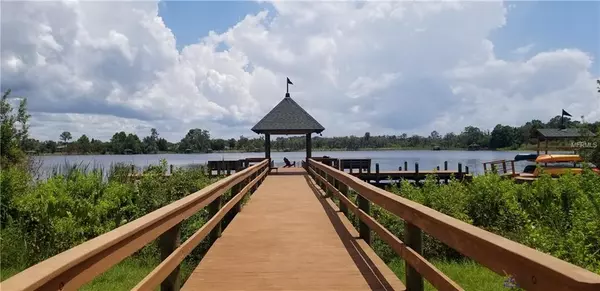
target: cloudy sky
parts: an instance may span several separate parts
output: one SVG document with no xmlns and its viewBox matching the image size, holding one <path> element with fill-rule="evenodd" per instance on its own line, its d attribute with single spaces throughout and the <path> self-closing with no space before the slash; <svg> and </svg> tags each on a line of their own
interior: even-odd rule
<svg viewBox="0 0 600 291">
<path fill-rule="evenodd" d="M 138 1 L 132 2 L 71 1 L 1 2 L 1 90 L 11 88 L 15 96 L 27 97 L 32 118 L 31 132 L 37 139 L 57 139 L 61 131 L 71 131 L 75 138 L 84 133 L 95 138 L 108 139 L 116 131 L 134 132 L 145 136 L 153 126 L 167 139 L 177 142 L 191 128 L 208 129 L 214 137 L 255 136 L 249 129 L 284 97 L 286 76 L 295 83 L 290 89 L 293 98 L 325 126 L 324 136 L 346 135 L 415 133 L 428 135 L 434 129 L 440 132 L 459 131 L 469 124 L 489 130 L 498 123 L 517 125 L 534 118 L 546 120 L 565 109 L 577 118 L 584 116 L 586 120 L 600 120 L 600 97 L 596 92 L 595 79 L 600 76 L 600 1 L 566 2 L 548 1 L 536 2 L 407 2 L 304 2 L 294 1 L 276 2 Z"/>
</svg>

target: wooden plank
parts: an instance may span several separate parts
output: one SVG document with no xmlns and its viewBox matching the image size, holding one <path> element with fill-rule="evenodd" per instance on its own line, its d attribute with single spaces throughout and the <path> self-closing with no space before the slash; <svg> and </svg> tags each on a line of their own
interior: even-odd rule
<svg viewBox="0 0 600 291">
<path fill-rule="evenodd" d="M 73 290 L 88 282 L 105 271 L 158 237 L 163 233 L 203 208 L 230 188 L 261 168 L 267 166 L 267 160 L 221 180 L 183 198 L 109 232 L 41 262 L 6 280 L 2 284 L 2 290 Z"/>
<path fill-rule="evenodd" d="M 230 224 L 193 272 L 183 287 L 183 290 L 345 290 L 385 290 L 375 275 L 355 261 L 359 256 L 348 241 L 348 236 L 341 236 L 339 227 L 333 222 L 314 192 L 309 186 L 305 175 L 269 175 L 253 195 L 251 200 Z"/>
<path fill-rule="evenodd" d="M 400 256 L 421 274 L 435 287 L 439 290 L 464 290 L 439 270 L 432 264 L 422 257 L 421 254 L 410 248 L 373 218 L 363 211 L 348 198 L 339 192 L 334 190 L 333 194 L 339 197 L 341 203 L 346 205 L 348 209 L 354 213 L 363 222 L 372 230 Z M 317 179 L 324 179 L 317 175 Z M 333 187 L 330 185 L 325 185 L 328 187 Z"/>
<path fill-rule="evenodd" d="M 159 240 L 159 245 L 161 256 L 161 261 L 165 259 L 175 251 L 180 245 L 181 227 L 181 223 L 179 223 L 166 232 L 162 234 Z M 172 268 L 165 275 L 161 280 L 160 287 L 160 291 L 179 291 L 181 283 L 180 282 L 180 269 L 178 264 Z"/>
<path fill-rule="evenodd" d="M 396 215 L 406 221 L 415 225 L 452 248 L 473 259 L 500 275 L 512 275 L 521 288 L 529 290 L 566 290 L 595 291 L 600 290 L 600 276 L 587 270 L 554 257 L 466 223 L 409 200 L 370 185 L 361 181 L 357 178 L 332 168 L 326 168 L 316 162 L 310 162 L 315 168 L 324 170 L 374 203 Z"/>
<path fill-rule="evenodd" d="M 218 227 L 221 221 L 230 210 L 235 208 L 241 200 L 254 184 L 256 184 L 268 173 L 268 169 L 264 169 L 260 176 L 253 180 L 238 193 L 219 210 L 215 213 L 216 214 L 178 248 L 174 251 L 166 258 L 150 273 L 131 290 L 151 290 L 162 280 L 167 277 L 170 271 L 178 266 L 189 253 L 216 228 Z"/>
</svg>

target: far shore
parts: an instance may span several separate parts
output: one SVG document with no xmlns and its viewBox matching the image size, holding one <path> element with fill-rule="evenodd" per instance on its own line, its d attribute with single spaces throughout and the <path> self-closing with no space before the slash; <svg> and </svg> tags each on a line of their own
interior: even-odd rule
<svg viewBox="0 0 600 291">
<path fill-rule="evenodd" d="M 172 151 L 168 151 L 145 154 L 133 154 L 91 153 L 79 153 L 73 152 L 71 153 L 63 152 L 32 154 L 32 156 L 54 156 L 77 155 L 151 155 L 174 154 L 203 154 L 234 153 L 261 153 L 264 151 L 252 151 L 230 150 L 224 150 L 222 151 L 213 151 L 209 153 L 203 152 L 195 152 L 185 153 Z M 356 150 L 352 150 L 337 148 L 313 148 L 312 152 L 349 152 L 372 151 L 435 151 L 430 148 L 416 147 L 414 148 L 360 148 Z M 516 149 L 490 149 L 470 150 L 473 151 L 492 151 L 513 152 L 532 151 L 536 151 L 536 147 L 523 147 Z M 443 148 L 438 151 L 469 151 L 467 148 Z M 272 149 L 271 152 L 304 152 L 304 150 L 295 150 L 291 151 L 277 150 Z"/>
</svg>

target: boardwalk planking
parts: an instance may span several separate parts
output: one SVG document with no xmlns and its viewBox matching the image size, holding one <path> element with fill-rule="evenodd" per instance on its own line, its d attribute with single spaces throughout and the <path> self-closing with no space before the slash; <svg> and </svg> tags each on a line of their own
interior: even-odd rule
<svg viewBox="0 0 600 291">
<path fill-rule="evenodd" d="M 231 223 L 212 247 L 184 285 L 182 290 L 404 290 L 403 285 L 362 240 L 355 239 L 356 231 L 352 230 L 348 231 L 349 224 L 344 218 L 331 210 L 330 203 L 318 198 L 301 168 L 286 169 L 278 175 L 269 175 L 253 196 L 251 200 Z M 373 265 L 379 267 L 372 270 Z"/>
</svg>

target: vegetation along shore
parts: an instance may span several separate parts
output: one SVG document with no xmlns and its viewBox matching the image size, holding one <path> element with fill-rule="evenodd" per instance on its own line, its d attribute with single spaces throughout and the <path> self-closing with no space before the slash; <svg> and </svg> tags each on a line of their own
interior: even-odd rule
<svg viewBox="0 0 600 291">
<path fill-rule="evenodd" d="M 163 175 L 167 170 L 166 161 L 152 166 L 136 181 L 130 179 L 129 165 L 115 165 L 105 173 L 103 169 L 85 170 L 76 166 L 67 172 L 55 173 L 45 180 L 33 179 L 36 174 L 27 155 L 34 143 L 42 153 L 50 142 L 37 142 L 29 137 L 27 103 L 24 99 L 18 108 L 11 108 L 4 94 L 1 105 L 2 139 L 0 181 L 0 248 L 1 280 L 5 279 L 32 265 L 133 220 L 213 183 L 217 178 L 209 178 L 201 167 L 178 169 L 170 176 Z M 582 175 L 565 175 L 555 180 L 545 176 L 530 184 L 517 184 L 493 174 L 474 177 L 470 184 L 452 180 L 448 185 L 440 185 L 430 178 L 420 187 L 404 182 L 390 186 L 389 191 L 481 228 L 485 229 L 600 274 L 600 177 L 587 169 Z M 433 134 L 429 137 L 382 136 L 319 138 L 315 142 L 318 148 L 365 148 L 424 147 L 436 144 L 446 147 L 461 147 L 475 142 L 492 148 L 519 147 L 528 142 L 532 128 L 556 126 L 556 118 L 546 123 L 532 121 L 519 128 L 499 126 L 490 133 L 469 126 L 462 134 L 441 136 Z M 122 153 L 124 149 L 133 149 L 137 153 L 164 150 L 192 149 L 195 153 L 218 148 L 223 144 L 238 150 L 262 146 L 262 141 L 243 138 L 228 141 L 211 138 L 207 130 L 192 130 L 178 143 L 173 144 L 160 139 L 156 130 L 141 140 L 133 134 L 117 133 L 110 142 L 86 141 L 83 137 L 72 143 L 66 133 L 63 142 L 72 152 L 111 152 Z M 467 290 L 505 290 L 503 278 L 482 267 L 425 234 L 423 248 L 425 257 Z M 153 242 L 134 255 L 85 286 L 84 290 L 129 290 L 158 264 L 159 252 L 157 243 Z M 373 247 L 377 254 L 403 279 L 404 264 L 387 245 L 375 236 Z M 373 207 L 373 216 L 386 228 L 403 240 L 403 222 L 381 208 Z M 183 222 L 182 242 L 207 221 L 208 212 L 202 211 Z M 205 241 L 184 262 L 182 276 L 187 277 L 209 248 Z M 294 150 L 304 145 L 301 139 L 288 138 L 276 140 L 276 148 Z M 584 125 L 597 132 L 600 122 Z M 508 134 L 512 145 L 498 137 Z M 426 290 L 434 290 L 427 283 Z M 575 127 L 578 122 L 568 121 Z"/>
</svg>

